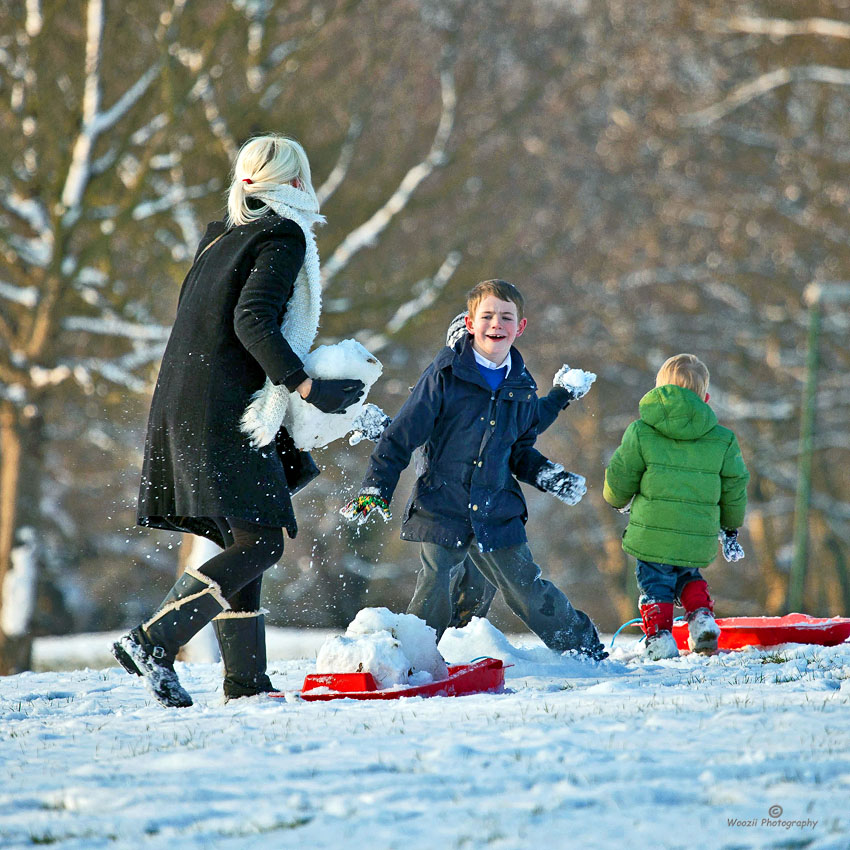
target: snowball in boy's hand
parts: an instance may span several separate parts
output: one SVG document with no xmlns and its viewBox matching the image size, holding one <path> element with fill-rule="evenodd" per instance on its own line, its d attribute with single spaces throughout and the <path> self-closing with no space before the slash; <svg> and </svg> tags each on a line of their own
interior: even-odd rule
<svg viewBox="0 0 850 850">
<path fill-rule="evenodd" d="M 391 420 L 382 409 L 371 403 L 366 403 L 352 424 L 353 429 L 349 439 L 350 446 L 356 445 L 365 438 L 376 443 Z"/>
<path fill-rule="evenodd" d="M 583 476 L 566 471 L 562 465 L 548 461 L 537 474 L 536 481 L 537 485 L 543 490 L 550 493 L 560 500 L 569 505 L 576 505 L 587 491 L 586 480 Z"/>
<path fill-rule="evenodd" d="M 553 380 L 553 386 L 560 387 L 569 392 L 572 400 L 580 399 L 589 392 L 592 384 L 598 378 L 595 373 L 587 372 L 579 369 L 571 368 L 565 363 L 558 371 Z"/>
</svg>

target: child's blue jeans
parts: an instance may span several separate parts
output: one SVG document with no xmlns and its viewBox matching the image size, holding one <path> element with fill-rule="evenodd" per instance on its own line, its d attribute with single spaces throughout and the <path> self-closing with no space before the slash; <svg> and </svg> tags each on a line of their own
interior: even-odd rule
<svg viewBox="0 0 850 850">
<path fill-rule="evenodd" d="M 651 604 L 655 602 L 668 603 L 677 601 L 684 586 L 692 581 L 702 580 L 702 575 L 697 568 L 684 567 L 654 562 L 648 562 L 637 558 L 636 573 L 637 583 L 640 594 L 639 605 Z"/>
</svg>

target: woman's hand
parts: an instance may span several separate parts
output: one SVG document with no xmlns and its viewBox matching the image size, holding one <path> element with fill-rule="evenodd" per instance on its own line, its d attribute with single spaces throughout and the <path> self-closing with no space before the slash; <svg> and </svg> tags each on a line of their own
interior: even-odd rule
<svg viewBox="0 0 850 850">
<path fill-rule="evenodd" d="M 362 381 L 355 379 L 328 379 L 316 378 L 303 382 L 298 388 L 299 394 L 303 386 L 309 382 L 310 386 L 306 396 L 301 394 L 306 401 L 325 413 L 343 413 L 362 396 L 366 385 Z"/>
<path fill-rule="evenodd" d="M 296 387 L 296 392 L 298 392 L 302 399 L 306 399 L 309 394 L 312 387 L 312 378 L 308 378 Z"/>
</svg>

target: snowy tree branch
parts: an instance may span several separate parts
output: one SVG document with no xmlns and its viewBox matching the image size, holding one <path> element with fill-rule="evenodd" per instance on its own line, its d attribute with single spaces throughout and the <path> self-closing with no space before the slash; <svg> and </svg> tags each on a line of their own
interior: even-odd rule
<svg viewBox="0 0 850 850">
<path fill-rule="evenodd" d="M 352 160 L 356 141 L 362 131 L 362 121 L 356 116 L 351 119 L 346 137 L 342 144 L 337 162 L 326 179 L 316 192 L 320 208 L 333 194 L 346 177 Z"/>
<path fill-rule="evenodd" d="M 850 23 L 818 17 L 792 20 L 746 16 L 735 16 L 728 20 L 715 24 L 712 28 L 716 31 L 766 35 L 772 38 L 782 38 L 801 35 L 813 35 L 844 39 L 850 39 Z"/>
<path fill-rule="evenodd" d="M 441 76 L 442 112 L 432 145 L 425 159 L 410 169 L 405 175 L 396 190 L 383 206 L 364 223 L 348 234 L 322 268 L 325 288 L 360 250 L 373 244 L 397 214 L 405 208 L 416 189 L 433 171 L 445 162 L 445 148 L 453 126 L 456 104 L 456 95 L 453 76 L 450 71 L 442 71 Z"/>
<path fill-rule="evenodd" d="M 80 331 L 93 334 L 110 336 L 136 340 L 167 340 L 171 328 L 152 325 L 142 325 L 114 318 L 104 318 L 81 316 L 68 316 L 62 322 L 63 329 L 70 331 Z"/>
<path fill-rule="evenodd" d="M 61 196 L 62 203 L 67 211 L 76 212 L 80 204 L 91 173 L 91 159 L 95 143 L 99 135 L 116 124 L 144 94 L 161 70 L 161 63 L 157 62 L 106 112 L 100 112 L 100 65 L 105 14 L 102 0 L 89 0 L 87 14 L 87 33 L 85 66 L 86 78 L 84 87 L 82 128 L 74 144 L 71 162 Z"/>
<path fill-rule="evenodd" d="M 221 142 L 223 148 L 230 160 L 234 161 L 237 155 L 239 146 L 227 126 L 216 101 L 214 89 L 208 74 L 203 74 L 197 81 L 192 93 L 204 103 L 204 113 L 213 135 Z"/>
<path fill-rule="evenodd" d="M 19 287 L 0 281 L 0 297 L 29 308 L 35 307 L 38 301 L 38 292 L 37 288 L 33 286 Z"/>
<path fill-rule="evenodd" d="M 452 277 L 461 262 L 462 254 L 458 251 L 450 251 L 434 276 L 420 281 L 413 286 L 413 292 L 417 293 L 415 297 L 399 306 L 386 325 L 386 333 L 371 334 L 364 330 L 355 335 L 367 349 L 375 354 L 387 346 L 391 337 L 398 333 L 409 321 L 423 310 L 435 303 L 440 293 Z"/>
<path fill-rule="evenodd" d="M 810 65 L 790 68 L 783 68 L 768 72 L 735 88 L 727 97 L 717 103 L 684 117 L 682 123 L 686 126 L 708 126 L 745 104 L 779 87 L 795 82 L 817 82 L 835 85 L 850 86 L 850 70 L 820 65 Z"/>
</svg>

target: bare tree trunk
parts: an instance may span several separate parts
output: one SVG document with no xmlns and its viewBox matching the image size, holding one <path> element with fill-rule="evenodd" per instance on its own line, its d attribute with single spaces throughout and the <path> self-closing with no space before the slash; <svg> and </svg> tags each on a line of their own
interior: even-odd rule
<svg viewBox="0 0 850 850">
<path fill-rule="evenodd" d="M 749 534 L 756 550 L 755 554 L 758 562 L 761 566 L 764 610 L 766 614 L 775 616 L 784 612 L 787 589 L 787 577 L 776 568 L 777 559 L 776 536 L 771 519 L 758 510 L 752 510 L 749 515 L 748 528 Z"/>
<path fill-rule="evenodd" d="M 9 675 L 30 669 L 32 648 L 31 622 L 36 590 L 38 554 L 36 545 L 42 454 L 41 432 L 43 426 L 39 416 L 27 416 L 12 403 L 3 401 L 0 405 L 0 675 Z"/>
</svg>

